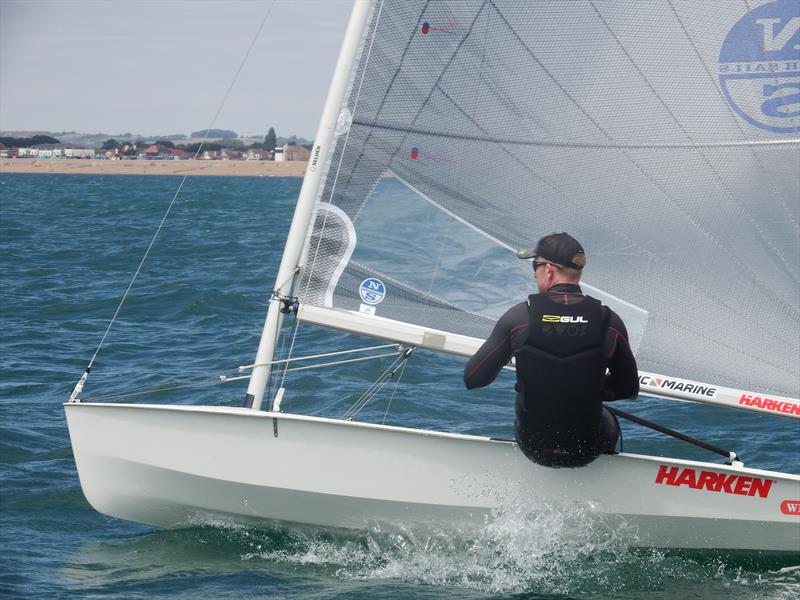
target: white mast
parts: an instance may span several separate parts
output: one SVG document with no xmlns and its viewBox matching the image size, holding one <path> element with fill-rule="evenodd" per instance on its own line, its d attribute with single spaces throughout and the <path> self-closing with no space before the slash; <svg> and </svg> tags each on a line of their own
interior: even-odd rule
<svg viewBox="0 0 800 600">
<path fill-rule="evenodd" d="M 295 276 L 318 193 L 333 144 L 335 128 L 345 98 L 370 12 L 371 4 L 370 0 L 355 0 L 351 15 L 314 142 L 314 146 L 301 189 L 276 280 L 274 291 L 281 296 L 288 295 Z M 282 319 L 281 302 L 274 294 L 268 305 L 268 310 L 247 391 L 246 404 L 256 410 L 260 410 L 270 371 L 267 365 L 272 359 Z"/>
</svg>

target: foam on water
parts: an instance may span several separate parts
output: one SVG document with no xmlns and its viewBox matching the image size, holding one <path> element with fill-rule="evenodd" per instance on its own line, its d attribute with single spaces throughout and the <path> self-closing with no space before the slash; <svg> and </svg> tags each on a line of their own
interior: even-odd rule
<svg viewBox="0 0 800 600">
<path fill-rule="evenodd" d="M 781 600 L 796 597 L 800 589 L 800 566 L 785 566 L 786 558 L 774 560 L 775 569 L 764 572 L 764 557 L 742 557 L 633 548 L 637 532 L 618 520 L 605 517 L 594 503 L 546 502 L 517 490 L 503 490 L 503 501 L 479 531 L 432 529 L 425 532 L 396 530 L 384 531 L 379 526 L 363 533 L 277 525 L 267 529 L 252 529 L 217 519 L 203 519 L 204 526 L 241 549 L 241 560 L 249 564 L 265 561 L 271 565 L 302 567 L 320 575 L 346 581 L 401 583 L 441 586 L 491 594 L 582 595 L 636 598 L 646 591 L 650 597 L 674 598 L 677 590 L 702 583 L 705 598 L 711 589 L 729 598 L 761 597 Z"/>
</svg>

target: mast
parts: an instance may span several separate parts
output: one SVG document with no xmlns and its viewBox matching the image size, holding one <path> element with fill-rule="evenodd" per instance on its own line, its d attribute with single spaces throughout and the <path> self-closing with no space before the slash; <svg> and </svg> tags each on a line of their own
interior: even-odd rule
<svg viewBox="0 0 800 600">
<path fill-rule="evenodd" d="M 276 280 L 274 292 L 269 302 L 266 317 L 246 395 L 245 406 L 260 410 L 269 375 L 268 363 L 272 360 L 283 315 L 280 311 L 282 305 L 280 297 L 289 295 L 296 272 L 320 187 L 334 141 L 334 134 L 338 118 L 347 93 L 352 73 L 360 48 L 362 37 L 370 14 L 371 2 L 367 0 L 355 0 L 315 139 L 311 157 L 299 195 Z"/>
</svg>

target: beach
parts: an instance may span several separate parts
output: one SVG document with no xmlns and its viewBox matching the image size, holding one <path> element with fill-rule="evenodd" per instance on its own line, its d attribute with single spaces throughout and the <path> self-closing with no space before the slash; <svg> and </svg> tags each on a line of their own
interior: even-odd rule
<svg viewBox="0 0 800 600">
<path fill-rule="evenodd" d="M 295 161 L 280 162 L 247 160 L 101 160 L 79 159 L 0 159 L 0 173 L 17 173 L 106 174 L 235 176 L 258 176 L 303 177 L 307 162 Z"/>
</svg>

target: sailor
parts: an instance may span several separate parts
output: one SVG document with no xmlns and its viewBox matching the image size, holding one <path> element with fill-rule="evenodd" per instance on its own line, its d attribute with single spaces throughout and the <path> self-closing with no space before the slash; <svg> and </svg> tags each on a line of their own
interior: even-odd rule
<svg viewBox="0 0 800 600">
<path fill-rule="evenodd" d="M 492 382 L 513 356 L 516 364 L 517 384 L 515 435 L 518 445 L 528 458 L 538 464 L 550 467 L 580 467 L 592 462 L 601 453 L 613 453 L 619 436 L 619 426 L 611 413 L 603 407 L 603 401 L 636 397 L 639 389 L 637 365 L 629 345 L 625 325 L 617 314 L 599 301 L 582 293 L 579 282 L 587 257 L 580 243 L 567 233 L 554 233 L 540 239 L 534 250 L 518 250 L 518 258 L 533 259 L 534 276 L 539 293 L 512 307 L 499 319 L 491 335 L 467 364 L 463 375 L 467 389 L 482 387 Z"/>
</svg>

